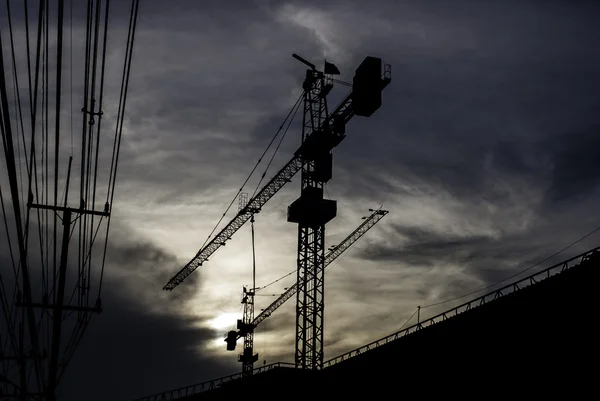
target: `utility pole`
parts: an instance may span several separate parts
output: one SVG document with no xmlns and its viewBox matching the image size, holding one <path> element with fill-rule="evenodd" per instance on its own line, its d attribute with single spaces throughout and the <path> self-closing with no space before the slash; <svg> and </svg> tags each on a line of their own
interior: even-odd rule
<svg viewBox="0 0 600 401">
<path fill-rule="evenodd" d="M 67 203 L 72 162 L 73 158 L 70 156 L 65 191 L 65 200 L 63 206 L 28 203 L 28 207 L 41 210 L 50 210 L 56 213 L 62 212 L 62 219 L 63 231 L 58 276 L 58 284 L 55 291 L 54 303 L 50 303 L 50 298 L 45 294 L 41 303 L 29 302 L 17 302 L 17 306 L 29 308 L 38 308 L 52 315 L 52 337 L 50 353 L 50 361 L 46 388 L 44 390 L 46 400 L 51 401 L 56 400 L 56 389 L 60 375 L 59 358 L 61 354 L 61 340 L 63 328 L 64 314 L 67 310 L 85 313 L 100 313 L 102 309 L 98 301 L 96 305 L 92 307 L 65 305 L 65 293 L 69 247 L 71 230 L 74 214 L 79 216 L 88 215 L 110 217 L 109 204 L 105 205 L 105 211 L 90 210 L 83 208 L 68 208 Z M 84 324 L 78 321 L 77 325 Z"/>
</svg>

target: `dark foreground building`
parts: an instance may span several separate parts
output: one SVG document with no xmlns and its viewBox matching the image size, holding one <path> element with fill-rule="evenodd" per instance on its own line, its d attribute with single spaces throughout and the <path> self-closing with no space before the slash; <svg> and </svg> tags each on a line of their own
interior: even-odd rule
<svg viewBox="0 0 600 401">
<path fill-rule="evenodd" d="M 600 266 L 600 253 L 597 248 L 513 283 L 414 326 L 326 362 L 322 371 L 303 371 L 284 364 L 276 364 L 258 369 L 253 376 L 246 378 L 236 375 L 143 398 L 148 401 L 176 400 L 189 401 L 199 400 L 270 399 L 394 399 L 410 395 L 428 398 L 434 396 L 485 397 L 500 398 L 546 397 L 576 399 L 592 397 L 597 392 L 599 345 L 599 331 L 595 322 Z"/>
</svg>

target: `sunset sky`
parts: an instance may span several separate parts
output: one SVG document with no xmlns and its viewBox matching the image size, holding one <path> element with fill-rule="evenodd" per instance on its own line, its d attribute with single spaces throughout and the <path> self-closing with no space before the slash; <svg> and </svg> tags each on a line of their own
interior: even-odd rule
<svg viewBox="0 0 600 401">
<path fill-rule="evenodd" d="M 600 55 L 598 51 L 600 6 L 590 1 L 314 1 L 241 1 L 141 0 L 103 294 L 104 312 L 93 320 L 61 384 L 62 400 L 126 400 L 219 377 L 242 370 L 235 352 L 227 352 L 223 338 L 241 316 L 241 287 L 251 284 L 252 267 L 250 225 L 246 225 L 187 280 L 171 292 L 161 290 L 167 280 L 195 255 L 235 195 L 300 94 L 305 67 L 290 56 L 295 52 L 321 68 L 325 59 L 340 68 L 340 79 L 351 82 L 356 67 L 369 54 L 392 66 L 392 82 L 383 92 L 383 106 L 370 118 L 354 117 L 346 127 L 347 138 L 334 150 L 334 177 L 326 186 L 326 197 L 338 201 L 338 215 L 326 228 L 326 246 L 337 244 L 369 214 L 368 209 L 382 207 L 391 212 L 334 264 L 326 275 L 325 360 L 398 330 L 420 305 L 425 306 L 457 297 L 494 283 L 562 249 L 597 228 L 600 146 Z M 271 199 L 256 218 L 257 285 L 264 285 L 295 269 L 297 225 L 286 222 L 287 206 L 299 196 L 299 175 Z M 294 362 L 294 297 L 256 329 L 255 346 L 260 362 Z M 299 114 L 266 174 L 267 180 L 289 160 L 301 141 Z M 127 6 L 114 6 L 115 42 L 111 48 L 117 58 L 127 24 Z M 600 234 L 593 235 L 542 265 L 547 266 L 600 244 Z M 421 310 L 422 319 L 466 301 L 468 297 Z M 295 282 L 295 274 L 263 291 L 268 295 L 278 295 Z M 243 191 L 252 193 L 267 164 L 262 163 Z M 331 109 L 349 89 L 337 84 L 330 97 Z M 275 296 L 259 296 L 258 310 L 273 301 Z M 235 216 L 237 200 L 219 228 Z"/>
</svg>

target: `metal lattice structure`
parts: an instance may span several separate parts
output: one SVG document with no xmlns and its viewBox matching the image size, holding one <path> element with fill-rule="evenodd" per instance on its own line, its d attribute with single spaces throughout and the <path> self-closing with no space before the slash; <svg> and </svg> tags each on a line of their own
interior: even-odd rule
<svg viewBox="0 0 600 401">
<path fill-rule="evenodd" d="M 323 360 L 324 291 L 325 231 L 325 223 L 331 216 L 312 222 L 310 216 L 304 209 L 298 221 L 297 295 L 296 302 L 296 334 L 295 361 L 296 367 L 316 369 L 321 367 Z M 305 82 L 302 140 L 304 144 L 306 139 L 315 132 L 327 116 L 327 105 L 326 96 L 322 95 L 326 91 L 324 74 L 318 71 L 307 70 L 307 78 Z M 301 174 L 301 202 L 306 197 L 310 197 L 321 202 L 316 206 L 322 209 L 326 207 L 323 198 L 324 181 L 318 178 L 317 159 L 306 157 Z M 329 154 L 330 149 L 320 150 L 324 155 Z M 333 135 L 340 136 L 344 133 L 336 130 Z"/>
<path fill-rule="evenodd" d="M 339 74 L 339 70 L 331 64 L 325 63 L 324 72 L 316 70 L 315 66 L 299 57 L 294 56 L 309 67 L 306 71 L 306 77 L 303 84 L 304 92 L 304 110 L 302 134 L 301 156 L 304 160 L 302 169 L 300 197 L 288 207 L 288 221 L 298 224 L 297 282 L 296 305 L 296 332 L 295 363 L 297 368 L 314 370 L 321 369 L 323 365 L 324 291 L 325 247 L 325 226 L 337 215 L 337 205 L 335 201 L 324 198 L 324 186 L 332 177 L 333 162 L 332 147 L 328 146 L 329 141 L 345 137 L 346 119 L 334 116 L 331 125 L 326 125 L 326 131 L 319 130 L 323 121 L 329 118 L 327 108 L 327 97 L 333 86 L 333 77 L 327 74 Z M 356 70 L 351 97 L 352 114 L 370 117 L 381 105 L 382 82 L 381 77 L 381 58 L 367 57 Z"/>
<path fill-rule="evenodd" d="M 0 126 L 2 157 L 6 168 L 0 168 L 0 207 L 4 223 L 0 233 L 1 252 L 0 279 L 0 399 L 37 400 L 55 400 L 66 370 L 93 317 L 102 312 L 102 287 L 115 189 L 139 4 L 139 0 L 130 0 L 130 7 L 124 2 L 110 7 L 110 1 L 70 2 L 56 0 L 32 2 L 6 2 L 0 8 L 3 24 L 0 30 Z M 113 75 L 115 56 L 121 57 L 111 49 L 113 27 L 110 16 L 125 13 L 128 8 L 129 19 L 122 56 L 122 76 Z M 73 25 L 83 27 L 81 37 L 73 41 Z M 120 84 L 120 95 L 111 92 L 116 79 Z M 106 99 L 112 96 L 119 99 L 107 105 Z M 3 197 L 5 186 L 9 188 L 10 197 Z M 105 112 L 110 118 L 106 123 Z"/>
</svg>

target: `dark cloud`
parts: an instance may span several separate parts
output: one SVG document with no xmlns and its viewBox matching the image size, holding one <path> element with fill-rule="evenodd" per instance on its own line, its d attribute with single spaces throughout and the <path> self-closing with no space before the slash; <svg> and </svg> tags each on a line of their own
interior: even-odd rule
<svg viewBox="0 0 600 401">
<path fill-rule="evenodd" d="M 93 316 L 62 380 L 58 395 L 65 400 L 83 400 L 127 399 L 203 381 L 210 377 L 223 376 L 230 373 L 233 366 L 218 359 L 204 349 L 204 345 L 218 336 L 213 329 L 202 327 L 203 321 L 189 313 L 187 303 L 201 286 L 201 272 L 197 272 L 174 292 L 167 294 L 162 288 L 172 274 L 172 269 L 182 263 L 173 255 L 150 241 L 137 236 L 128 227 L 115 223 L 108 243 L 105 275 L 101 297 L 103 313 Z M 3 295 L 13 299 L 14 277 L 12 273 L 6 238 L 3 234 L 0 250 L 0 271 L 3 282 Z M 33 245 L 29 271 L 34 285 L 34 301 L 38 301 L 41 295 L 39 262 Z M 76 315 L 67 315 L 63 324 L 63 336 L 68 337 L 73 329 Z M 67 295 L 77 279 L 76 265 L 68 267 Z M 96 245 L 94 252 L 101 256 L 102 245 Z M 6 322 L 3 314 L 1 329 L 6 334 Z M 93 276 L 97 278 L 100 265 L 96 263 Z M 93 294 L 98 288 L 98 281 L 92 283 Z M 31 231 L 37 234 L 38 226 L 31 224 Z M 73 253 L 71 263 L 77 257 Z M 13 222 L 9 212 L 8 221 Z"/>
<path fill-rule="evenodd" d="M 359 177 L 367 170 L 372 180 L 383 174 L 419 176 L 461 196 L 468 196 L 480 191 L 482 182 L 491 179 L 483 168 L 488 157 L 493 156 L 493 167 L 500 166 L 514 174 L 530 174 L 533 182 L 547 174 L 547 157 L 536 140 L 571 131 L 573 127 L 595 122 L 592 111 L 598 104 L 589 87 L 600 88 L 600 83 L 594 71 L 600 60 L 588 41 L 597 34 L 591 22 L 592 16 L 581 9 L 555 4 L 543 10 L 531 3 L 525 3 L 501 10 L 492 5 L 482 3 L 465 8 L 436 5 L 435 9 L 419 8 L 420 30 L 433 33 L 420 40 L 400 39 L 398 32 L 390 34 L 396 38 L 385 53 L 385 61 L 392 64 L 393 83 L 384 91 L 382 113 L 391 113 L 399 117 L 392 120 L 376 115 L 367 121 L 352 121 L 348 127 L 349 137 L 336 154 L 337 165 Z M 434 41 L 441 30 L 448 40 L 444 49 L 420 46 Z M 511 30 L 503 28 L 510 23 Z M 527 169 L 520 170 L 526 162 Z"/>
<path fill-rule="evenodd" d="M 600 178 L 595 171 L 600 155 L 600 125 L 595 125 L 585 130 L 567 133 L 548 139 L 547 146 L 553 154 L 552 180 L 548 192 L 549 201 L 563 204 L 567 201 L 577 201 L 590 195 L 596 188 Z"/>
<path fill-rule="evenodd" d="M 104 296 L 105 311 L 91 322 L 90 326 L 65 375 L 60 390 L 63 400 L 97 400 L 116 399 L 127 400 L 204 381 L 212 377 L 224 376 L 233 370 L 233 366 L 220 362 L 199 350 L 199 345 L 213 338 L 215 334 L 212 330 L 197 327 L 197 321 L 181 318 L 174 315 L 157 315 L 134 304 L 129 296 Z M 111 282 L 111 293 L 118 294 L 119 285 Z"/>
<path fill-rule="evenodd" d="M 231 370 L 231 366 L 214 359 L 212 355 L 203 349 L 201 345 L 215 338 L 215 332 L 211 329 L 201 327 L 202 321 L 189 315 L 186 305 L 201 280 L 201 272 L 197 272 L 180 288 L 167 295 L 162 289 L 171 274 L 171 269 L 177 265 L 177 258 L 149 241 L 136 238 L 125 228 L 117 227 L 108 245 L 107 276 L 102 297 L 103 312 L 92 320 L 85 337 L 77 351 L 65 376 L 60 391 L 65 400 L 82 400 L 128 399 L 204 381 L 208 377 L 225 375 Z M 103 384 L 97 390 L 90 392 L 99 382 Z"/>
<path fill-rule="evenodd" d="M 483 235 L 467 235 L 459 236 L 453 233 L 444 233 L 429 231 L 416 227 L 394 226 L 392 230 L 394 237 L 391 245 L 373 243 L 357 254 L 362 260 L 394 262 L 411 270 L 430 273 L 440 269 L 449 271 L 458 266 L 461 273 L 454 278 L 449 277 L 445 283 L 443 292 L 438 295 L 438 300 L 448 299 L 467 294 L 493 284 L 504 282 L 506 278 L 522 271 L 532 273 L 571 257 L 591 247 L 594 242 L 585 242 L 561 251 L 569 245 L 569 240 L 574 239 L 572 229 L 566 228 L 560 236 L 542 235 L 548 226 L 546 222 L 519 233 L 506 233 L 496 237 Z M 580 232 L 581 236 L 587 232 Z"/>
<path fill-rule="evenodd" d="M 116 281 L 118 277 L 121 282 L 131 286 L 131 292 L 137 288 L 142 289 L 146 293 L 151 293 L 164 295 L 162 288 L 174 274 L 173 270 L 181 267 L 181 259 L 155 244 L 150 240 L 138 237 L 127 227 L 117 223 L 117 227 L 113 228 L 107 247 L 107 273 Z M 190 276 L 177 292 L 169 293 L 169 304 L 177 304 L 185 300 L 190 296 L 201 286 L 201 270 Z"/>
<path fill-rule="evenodd" d="M 451 260 L 458 259 L 467 260 L 471 258 L 473 252 L 485 245 L 490 245 L 494 240 L 484 236 L 477 236 L 462 238 L 457 238 L 451 234 L 445 235 L 438 233 L 428 232 L 420 228 L 399 227 L 395 227 L 395 231 L 400 237 L 396 239 L 407 241 L 404 245 L 399 245 L 397 249 L 391 249 L 380 245 L 374 244 L 367 248 L 361 256 L 367 259 L 398 260 L 406 261 L 409 264 L 419 266 L 424 258 L 426 263 L 431 260 L 438 260 L 446 258 Z"/>
</svg>

